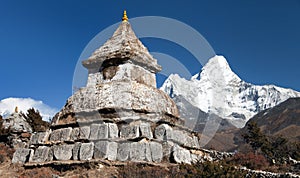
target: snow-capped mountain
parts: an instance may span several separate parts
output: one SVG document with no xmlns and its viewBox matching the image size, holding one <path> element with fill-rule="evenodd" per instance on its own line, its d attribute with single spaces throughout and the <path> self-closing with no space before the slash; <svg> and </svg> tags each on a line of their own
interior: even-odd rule
<svg viewBox="0 0 300 178">
<path fill-rule="evenodd" d="M 14 98 L 10 97 L 12 98 L 8 98 L 0 100 L 0 115 L 1 115 L 5 118 L 11 114 L 15 111 L 15 107 L 17 106 L 19 111 L 21 111 L 24 113 L 26 113 L 29 108 L 34 108 L 38 110 L 43 118 L 43 120 L 48 121 L 58 112 L 58 109 L 54 108 L 52 108 L 41 101 L 38 101 L 31 98 Z"/>
<path fill-rule="evenodd" d="M 213 113 L 225 119 L 237 127 L 241 128 L 254 115 L 263 110 L 274 106 L 292 97 L 300 97 L 300 92 L 271 85 L 267 85 L 259 86 L 248 83 L 240 79 L 231 69 L 226 59 L 222 56 L 216 56 L 211 58 L 203 68 L 200 73 L 195 75 L 189 80 L 182 78 L 176 74 L 171 74 L 166 80 L 162 86 L 161 89 L 172 97 L 176 101 L 180 111 L 184 112 L 188 110 L 183 102 L 182 97 L 184 101 L 206 113 Z M 196 118 L 199 119 L 198 115 L 191 116 L 191 114 L 183 113 L 180 115 L 191 117 L 186 119 L 192 120 Z"/>
</svg>

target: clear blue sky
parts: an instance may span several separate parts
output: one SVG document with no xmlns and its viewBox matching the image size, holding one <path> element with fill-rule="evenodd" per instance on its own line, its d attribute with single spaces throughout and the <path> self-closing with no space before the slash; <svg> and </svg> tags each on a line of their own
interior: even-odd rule
<svg viewBox="0 0 300 178">
<path fill-rule="evenodd" d="M 225 55 L 233 70 L 243 79 L 254 84 L 273 84 L 294 89 L 300 91 L 300 69 L 300 0 L 252 0 L 247 1 L 235 0 L 180 1 L 173 0 L 165 1 L 158 1 L 154 0 L 148 1 L 133 0 L 129 1 L 71 0 L 2 0 L 0 4 L 0 77 L 1 84 L 0 99 L 11 97 L 29 97 L 40 100 L 53 107 L 60 108 L 64 105 L 66 100 L 72 93 L 72 80 L 76 63 L 82 51 L 89 41 L 103 29 L 119 21 L 122 15 L 123 8 L 127 10 L 129 18 L 143 16 L 161 16 L 173 18 L 188 24 L 200 32 L 212 46 L 217 54 Z M 173 56 L 185 54 L 176 50 L 167 50 L 169 45 L 164 41 L 156 42 L 157 46 L 151 44 L 152 40 L 144 41 L 150 50 L 152 45 Z M 202 66 L 193 66 L 190 70 L 199 71 Z M 188 59 L 190 55 L 186 54 L 183 60 L 189 65 Z"/>
</svg>

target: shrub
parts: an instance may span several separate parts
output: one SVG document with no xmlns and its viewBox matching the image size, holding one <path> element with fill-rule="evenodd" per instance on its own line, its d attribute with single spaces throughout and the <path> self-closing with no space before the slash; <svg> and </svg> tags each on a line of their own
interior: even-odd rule
<svg viewBox="0 0 300 178">
<path fill-rule="evenodd" d="M 269 165 L 268 161 L 267 160 L 264 156 L 265 155 L 260 154 L 256 154 L 252 152 L 248 152 L 250 153 L 239 153 L 235 154 L 233 158 L 230 159 L 230 160 L 232 163 L 244 166 L 250 169 L 266 169 Z"/>
</svg>

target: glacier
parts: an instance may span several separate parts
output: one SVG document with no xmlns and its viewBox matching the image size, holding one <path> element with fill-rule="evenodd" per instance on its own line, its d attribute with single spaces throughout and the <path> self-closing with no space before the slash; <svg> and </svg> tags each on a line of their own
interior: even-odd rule
<svg viewBox="0 0 300 178">
<path fill-rule="evenodd" d="M 232 71 L 227 61 L 224 56 L 217 55 L 209 59 L 207 62 L 199 73 L 195 75 L 189 80 L 182 78 L 177 74 L 171 74 L 165 81 L 160 89 L 168 94 L 172 98 L 174 99 L 181 113 L 181 116 L 189 120 L 196 120 L 200 117 L 196 114 L 187 113 L 188 109 L 187 107 L 199 108 L 199 111 L 194 113 L 212 113 L 226 120 L 236 127 L 241 128 L 245 125 L 248 120 L 256 114 L 261 111 L 275 106 L 291 97 L 300 97 L 300 92 L 289 89 L 278 87 L 274 85 L 255 85 L 244 81 Z"/>
</svg>

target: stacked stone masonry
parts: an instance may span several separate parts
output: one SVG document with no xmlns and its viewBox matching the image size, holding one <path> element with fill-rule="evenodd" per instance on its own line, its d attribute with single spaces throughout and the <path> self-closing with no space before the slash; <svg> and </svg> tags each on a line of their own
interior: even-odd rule
<svg viewBox="0 0 300 178">
<path fill-rule="evenodd" d="M 182 127 L 171 126 L 165 123 L 160 124 L 141 121 L 135 121 L 131 123 L 109 123 L 105 122 L 97 123 L 92 123 L 72 128 L 72 127 L 59 128 L 50 130 L 46 132 L 35 133 L 31 135 L 30 148 L 22 148 L 15 151 L 13 163 L 42 163 L 56 161 L 76 160 L 85 161 L 95 159 L 101 159 L 113 161 L 138 161 L 154 162 L 158 163 L 163 162 L 186 163 L 190 163 L 201 160 L 207 159 L 211 159 L 210 153 L 200 149 L 198 138 L 193 133 L 188 131 Z"/>
</svg>

